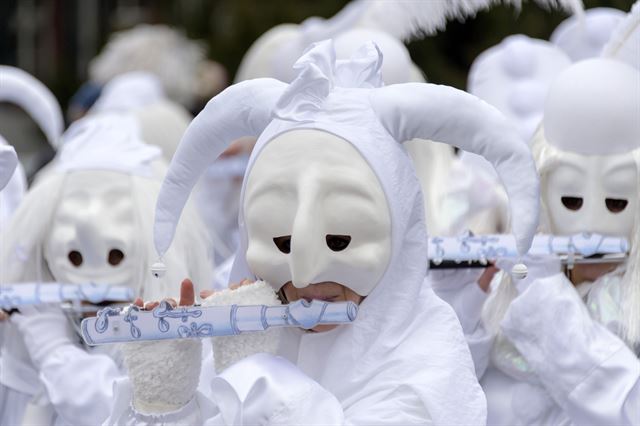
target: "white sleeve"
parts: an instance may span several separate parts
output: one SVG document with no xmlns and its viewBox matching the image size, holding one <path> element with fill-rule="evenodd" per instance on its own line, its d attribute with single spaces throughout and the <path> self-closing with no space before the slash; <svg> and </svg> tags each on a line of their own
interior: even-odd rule
<svg viewBox="0 0 640 426">
<path fill-rule="evenodd" d="M 113 391 L 114 397 L 113 411 L 109 417 L 103 424 L 105 426 L 131 426 L 160 425 L 166 426 L 179 425 L 203 425 L 203 420 L 208 419 L 216 425 L 224 424 L 221 419 L 219 411 L 213 403 L 198 391 L 189 402 L 175 411 L 158 414 L 146 414 L 135 410 L 131 402 L 133 395 L 131 383 L 128 378 L 121 378 L 114 383 Z"/>
<path fill-rule="evenodd" d="M 630 349 L 619 338 L 593 319 L 571 283 L 561 273 L 550 277 L 536 280 L 518 297 L 512 302 L 502 323 L 503 332 L 529 363 L 553 399 L 563 408 L 574 424 L 638 424 L 640 417 L 640 362 Z"/>
<path fill-rule="evenodd" d="M 113 359 L 106 355 L 88 353 L 83 349 L 71 344 L 58 347 L 44 359 L 40 368 L 39 375 L 51 402 L 59 416 L 72 424 L 93 424 L 97 421 L 102 421 L 108 417 L 112 407 L 112 391 L 115 380 L 123 375 Z"/>
<path fill-rule="evenodd" d="M 294 365 L 283 358 L 266 354 L 257 354 L 246 358 L 226 369 L 212 383 L 213 400 L 220 409 L 224 424 L 237 424 L 240 418 L 244 424 L 277 424 L 284 425 L 295 424 L 318 425 L 413 424 L 427 425 L 432 423 L 424 403 L 410 386 L 400 386 L 393 389 L 376 392 L 363 399 L 350 402 L 348 406 L 343 406 L 332 393 L 304 374 Z M 219 424 L 209 420 L 206 424 Z"/>
<path fill-rule="evenodd" d="M 450 271 L 442 270 L 429 270 L 429 281 L 435 293 L 452 307 L 459 319 L 473 359 L 477 377 L 481 379 L 489 363 L 491 350 L 495 336 L 486 329 L 482 322 L 481 315 L 484 304 L 489 295 L 480 288 L 477 281 L 483 269 L 464 268 Z"/>
</svg>

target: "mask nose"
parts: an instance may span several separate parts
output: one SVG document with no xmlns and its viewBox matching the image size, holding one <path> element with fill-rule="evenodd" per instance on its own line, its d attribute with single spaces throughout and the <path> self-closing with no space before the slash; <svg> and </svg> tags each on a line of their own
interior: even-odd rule
<svg viewBox="0 0 640 426">
<path fill-rule="evenodd" d="M 82 249 L 82 254 L 88 264 L 97 265 L 105 261 L 101 248 L 103 244 L 100 231 L 96 226 L 96 222 L 94 217 L 90 213 L 79 216 L 77 219 L 75 228 L 76 230 L 76 238 L 79 245 Z"/>
<path fill-rule="evenodd" d="M 303 288 L 313 283 L 318 275 L 318 272 L 322 270 L 325 261 L 322 257 L 323 248 L 322 243 L 324 241 L 321 234 L 321 224 L 314 217 L 312 208 L 303 206 L 297 213 L 294 222 L 293 230 L 291 238 L 291 249 L 289 265 L 291 274 L 292 284 L 297 288 Z"/>
</svg>

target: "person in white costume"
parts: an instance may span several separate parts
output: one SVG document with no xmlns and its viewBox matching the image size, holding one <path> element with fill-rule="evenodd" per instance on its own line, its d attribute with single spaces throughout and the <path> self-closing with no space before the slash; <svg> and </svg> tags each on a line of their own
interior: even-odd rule
<svg viewBox="0 0 640 426">
<path fill-rule="evenodd" d="M 212 383 L 210 399 L 195 392 L 194 378 L 200 369 L 198 340 L 136 344 L 128 353 L 130 383 L 122 386 L 109 424 L 419 424 L 485 424 L 485 405 L 456 316 L 425 283 L 427 238 L 420 186 L 401 142 L 415 138 L 440 140 L 485 155 L 497 168 L 511 194 L 515 233 L 520 253 L 527 252 L 538 221 L 538 182 L 530 152 L 515 142 L 517 131 L 493 108 L 466 93 L 447 87 L 416 83 L 382 87 L 382 54 L 373 42 L 365 44 L 348 60 L 337 60 L 331 40 L 315 44 L 294 64 L 299 76 L 289 85 L 272 79 L 256 79 L 233 85 L 212 100 L 191 124 L 175 156 L 158 199 L 155 228 L 156 248 L 161 258 L 169 247 L 183 206 L 199 176 L 230 142 L 244 135 L 258 137 L 244 180 L 240 221 L 241 241 L 231 275 L 232 282 L 265 281 L 227 291 L 226 303 L 243 303 L 243 294 L 267 291 L 261 303 L 273 304 L 276 290 L 284 303 L 298 299 L 351 300 L 360 304 L 358 319 L 353 324 L 306 332 L 300 329 L 282 330 L 276 352 L 284 358 L 263 354 L 246 357 L 220 372 Z M 203 303 L 220 303 L 215 293 Z M 169 373 L 165 365 L 181 366 Z M 170 373 L 170 384 L 160 379 Z M 258 302 L 247 295 L 247 303 Z"/>
<path fill-rule="evenodd" d="M 115 114 L 101 114 L 78 121 L 65 133 L 63 146 L 53 170 L 30 190 L 3 236 L 0 264 L 2 283 L 41 282 L 87 283 L 92 282 L 133 287 L 141 297 L 156 297 L 177 292 L 177 280 L 185 274 L 195 274 L 205 283 L 211 274 L 207 262 L 196 264 L 191 259 L 207 257 L 208 242 L 193 211 L 178 232 L 180 241 L 165 258 L 173 269 L 164 280 L 154 280 L 146 272 L 153 258 L 152 230 L 153 204 L 165 169 L 159 148 L 142 143 L 138 125 L 133 118 Z M 103 421 L 111 411 L 113 382 L 122 375 L 120 356 L 115 352 L 88 350 L 82 345 L 70 319 L 58 306 L 24 308 L 10 316 L 3 345 L 0 372 L 0 424 L 93 424 Z"/>
<path fill-rule="evenodd" d="M 640 320 L 640 266 L 639 247 L 640 205 L 639 201 L 640 175 L 640 72 L 626 63 L 618 53 L 628 51 L 616 36 L 616 46 L 608 49 L 609 57 L 581 61 L 564 70 L 553 83 L 545 102 L 544 117 L 533 141 L 533 150 L 541 180 L 543 215 L 541 230 L 562 235 L 589 232 L 628 237 L 632 250 L 624 264 L 575 265 L 568 275 L 563 274 L 558 259 L 531 259 L 529 278 L 514 284 L 506 277 L 489 297 L 475 283 L 472 275 L 444 280 L 431 276 L 437 293 L 451 303 L 460 316 L 489 405 L 488 425 L 543 424 L 637 424 L 640 419 Z M 630 28 L 638 28 L 640 5 L 636 6 L 619 29 L 629 41 Z M 488 280 L 485 275 L 482 285 L 486 288 Z"/>
</svg>

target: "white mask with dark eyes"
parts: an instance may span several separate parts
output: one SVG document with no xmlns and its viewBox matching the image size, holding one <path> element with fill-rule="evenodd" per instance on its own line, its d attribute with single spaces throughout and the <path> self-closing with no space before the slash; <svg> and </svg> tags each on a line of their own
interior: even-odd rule
<svg viewBox="0 0 640 426">
<path fill-rule="evenodd" d="M 582 232 L 591 232 L 619 236 L 631 237 L 638 201 L 639 192 L 636 165 L 633 155 L 625 154 L 606 156 L 588 156 L 571 153 L 565 153 L 558 165 L 548 172 L 542 183 L 542 194 L 549 213 L 551 232 L 566 235 Z"/>
<path fill-rule="evenodd" d="M 543 139 L 559 150 L 548 167 L 540 164 L 545 170 L 542 177 L 542 195 L 547 208 L 552 232 L 560 234 L 573 234 L 579 232 L 595 232 L 610 235 L 631 237 L 638 204 L 638 170 L 636 156 L 640 147 L 640 121 L 637 116 L 640 109 L 640 73 L 629 65 L 609 59 L 599 58 L 578 62 L 562 72 L 553 84 L 546 99 L 543 126 Z"/>
<path fill-rule="evenodd" d="M 100 171 L 80 171 L 70 174 L 66 179 L 58 206 L 51 220 L 51 230 L 45 242 L 44 255 L 54 279 L 61 282 L 74 283 L 96 282 L 104 284 L 137 287 L 139 279 L 135 272 L 140 269 L 136 266 L 138 250 L 136 240 L 138 235 L 134 201 L 132 197 L 130 177 L 119 173 Z"/>
<path fill-rule="evenodd" d="M 247 262 L 253 273 L 268 282 L 277 290 L 290 280 L 298 289 L 319 282 L 337 282 L 365 297 L 371 292 L 383 275 L 390 259 L 391 247 L 391 223 L 389 209 L 385 195 L 376 175 L 358 151 L 347 141 L 326 132 L 315 130 L 296 130 L 282 134 L 267 144 L 257 158 L 249 174 L 244 195 L 244 215 L 248 236 Z"/>
</svg>

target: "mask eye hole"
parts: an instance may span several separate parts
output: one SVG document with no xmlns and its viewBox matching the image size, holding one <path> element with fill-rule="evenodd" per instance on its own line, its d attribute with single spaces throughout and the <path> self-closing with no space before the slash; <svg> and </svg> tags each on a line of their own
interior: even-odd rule
<svg viewBox="0 0 640 426">
<path fill-rule="evenodd" d="M 123 252 L 121 250 L 117 249 L 111 249 L 108 254 L 108 263 L 113 266 L 116 266 L 121 263 L 125 256 Z"/>
<path fill-rule="evenodd" d="M 605 201 L 606 206 L 609 211 L 613 213 L 619 213 L 623 211 L 626 207 L 628 204 L 628 200 L 624 199 L 620 199 L 606 198 Z"/>
<path fill-rule="evenodd" d="M 335 235 L 328 234 L 326 237 L 326 244 L 332 251 L 337 252 L 342 251 L 347 248 L 351 240 L 351 236 L 345 235 Z"/>
<path fill-rule="evenodd" d="M 78 267 L 83 263 L 83 259 L 82 255 L 79 251 L 73 250 L 68 253 L 68 259 L 73 266 Z"/>
<path fill-rule="evenodd" d="M 579 197 L 562 196 L 561 199 L 562 204 L 568 209 L 573 211 L 577 211 L 578 210 L 582 207 L 583 203 L 583 198 Z"/>
<path fill-rule="evenodd" d="M 289 235 L 287 236 L 274 237 L 273 240 L 278 249 L 283 253 L 288 254 L 290 253 L 291 249 L 291 236 Z"/>
</svg>

